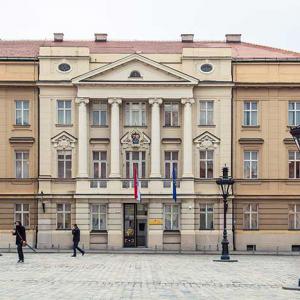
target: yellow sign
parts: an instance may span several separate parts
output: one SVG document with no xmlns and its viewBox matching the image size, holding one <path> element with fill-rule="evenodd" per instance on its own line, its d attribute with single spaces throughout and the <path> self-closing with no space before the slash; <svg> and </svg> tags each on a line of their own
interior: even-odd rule
<svg viewBox="0 0 300 300">
<path fill-rule="evenodd" d="M 149 225 L 162 225 L 163 223 L 162 224 L 162 219 L 149 219 Z"/>
</svg>

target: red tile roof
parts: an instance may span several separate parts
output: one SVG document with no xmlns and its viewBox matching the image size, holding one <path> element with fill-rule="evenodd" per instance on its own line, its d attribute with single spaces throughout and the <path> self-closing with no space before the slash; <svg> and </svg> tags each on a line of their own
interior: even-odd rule
<svg viewBox="0 0 300 300">
<path fill-rule="evenodd" d="M 0 40 L 0 57 L 17 58 L 33 58 L 38 56 L 40 46 L 52 46 L 69 47 L 74 46 L 88 47 L 91 54 L 100 53 L 126 53 L 130 54 L 140 50 L 142 54 L 148 54 L 152 53 L 163 54 L 181 53 L 183 48 L 193 48 L 204 47 L 213 48 L 217 47 L 222 48 L 232 48 L 232 57 L 238 59 L 291 59 L 295 58 L 300 59 L 300 53 L 270 47 L 247 43 L 228 43 L 220 41 L 196 41 L 192 43 L 184 43 L 177 41 L 109 41 L 105 42 L 83 41 L 70 41 L 56 42 L 44 40 L 34 41 L 18 40 L 20 41 L 10 41 Z"/>
</svg>

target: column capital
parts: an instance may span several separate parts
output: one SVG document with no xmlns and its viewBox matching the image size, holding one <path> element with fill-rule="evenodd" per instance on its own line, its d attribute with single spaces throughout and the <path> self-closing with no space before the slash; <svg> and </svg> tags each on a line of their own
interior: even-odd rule
<svg viewBox="0 0 300 300">
<path fill-rule="evenodd" d="M 120 98 L 109 98 L 108 101 L 109 104 L 115 104 L 120 105 L 122 103 L 122 99 Z"/>
<path fill-rule="evenodd" d="M 162 104 L 162 99 L 160 98 L 151 98 L 150 100 L 149 98 L 149 103 L 150 105 L 157 104 L 159 105 Z"/>
<path fill-rule="evenodd" d="M 85 98 L 79 97 L 81 98 L 78 97 L 76 98 L 75 99 L 75 103 L 80 104 L 85 104 L 85 105 L 89 103 L 89 98 Z"/>
<path fill-rule="evenodd" d="M 185 105 L 186 104 L 191 104 L 191 105 L 195 103 L 195 100 L 192 98 L 183 98 L 182 100 L 181 98 L 181 103 Z"/>
</svg>

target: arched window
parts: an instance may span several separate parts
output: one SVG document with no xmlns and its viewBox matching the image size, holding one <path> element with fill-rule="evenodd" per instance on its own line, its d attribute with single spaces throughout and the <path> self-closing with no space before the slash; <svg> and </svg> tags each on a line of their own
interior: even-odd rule
<svg viewBox="0 0 300 300">
<path fill-rule="evenodd" d="M 141 78 L 142 77 L 139 71 L 135 70 L 133 71 L 131 71 L 129 78 Z"/>
</svg>

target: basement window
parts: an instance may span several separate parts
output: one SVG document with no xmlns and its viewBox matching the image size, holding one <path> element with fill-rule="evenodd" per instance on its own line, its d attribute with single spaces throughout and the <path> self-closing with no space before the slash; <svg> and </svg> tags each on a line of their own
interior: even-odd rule
<svg viewBox="0 0 300 300">
<path fill-rule="evenodd" d="M 300 245 L 292 245 L 291 249 L 293 253 L 294 252 L 300 252 Z"/>
<path fill-rule="evenodd" d="M 256 245 L 247 245 L 247 251 L 256 251 Z"/>
</svg>

